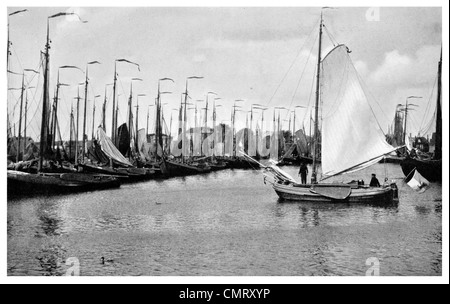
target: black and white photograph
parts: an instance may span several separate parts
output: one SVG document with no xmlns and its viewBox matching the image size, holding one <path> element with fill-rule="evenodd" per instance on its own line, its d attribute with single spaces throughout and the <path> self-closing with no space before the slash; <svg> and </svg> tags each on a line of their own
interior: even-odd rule
<svg viewBox="0 0 450 304">
<path fill-rule="evenodd" d="M 448 10 L 441 1 L 432 1 L 424 6 L 342 5 L 337 1 L 301 4 L 266 2 L 254 7 L 249 3 L 128 3 L 115 6 L 102 2 L 95 6 L 58 3 L 21 4 L 9 0 L 2 13 L 6 56 L 3 87 L 3 151 L 8 161 L 3 169 L 2 198 L 4 202 L 4 280 L 37 279 L 45 284 L 45 277 L 110 277 L 157 282 L 164 278 L 176 283 L 250 282 L 303 282 L 309 278 L 354 278 L 386 282 L 410 277 L 439 282 L 448 271 L 448 225 L 448 191 L 441 186 L 448 183 L 448 37 Z M 247 298 L 247 290 L 225 290 L 219 295 L 197 293 L 189 289 L 176 296 L 180 298 Z M 271 291 L 261 290 L 250 295 L 264 299 Z"/>
</svg>

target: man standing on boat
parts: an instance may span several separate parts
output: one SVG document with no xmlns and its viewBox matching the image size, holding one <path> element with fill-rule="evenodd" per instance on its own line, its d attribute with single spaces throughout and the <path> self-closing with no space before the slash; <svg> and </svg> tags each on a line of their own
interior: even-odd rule
<svg viewBox="0 0 450 304">
<path fill-rule="evenodd" d="M 370 182 L 370 187 L 379 187 L 381 186 L 377 178 L 376 179 L 376 174 L 372 174 L 372 178 Z"/>
<path fill-rule="evenodd" d="M 305 163 L 303 161 L 300 165 L 299 176 L 301 176 L 301 182 L 302 184 L 306 184 L 307 183 L 307 179 L 308 169 Z"/>
</svg>

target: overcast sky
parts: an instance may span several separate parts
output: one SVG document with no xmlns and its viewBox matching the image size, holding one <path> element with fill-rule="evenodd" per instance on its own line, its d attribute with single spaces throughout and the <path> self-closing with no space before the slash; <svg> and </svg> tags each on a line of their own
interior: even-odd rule
<svg viewBox="0 0 450 304">
<path fill-rule="evenodd" d="M 252 103 L 290 107 L 312 105 L 311 90 L 317 56 L 318 25 L 321 9 L 296 7 L 272 8 L 158 8 L 154 7 L 112 8 L 78 8 L 74 7 L 48 8 L 29 7 L 26 13 L 9 17 L 9 38 L 12 43 L 10 69 L 18 73 L 24 68 L 38 69 L 41 51 L 45 44 L 47 17 L 60 12 L 76 12 L 88 23 L 82 23 L 71 17 L 61 17 L 50 20 L 51 50 L 50 54 L 51 96 L 53 96 L 58 66 L 75 65 L 84 70 L 88 61 L 98 61 L 102 64 L 89 67 L 90 85 L 88 112 L 92 111 L 93 96 L 102 95 L 96 99 L 97 111 L 96 120 L 100 120 L 99 109 L 103 100 L 105 85 L 113 82 L 115 59 L 124 58 L 140 64 L 140 71 L 134 66 L 123 62 L 116 64 L 120 80 L 118 87 L 120 106 L 120 121 L 125 122 L 127 100 L 132 76 L 142 78 L 144 82 L 133 82 L 133 93 L 148 95 L 139 98 L 140 108 L 139 125 L 145 128 L 147 108 L 156 98 L 157 78 L 172 77 L 176 83 L 164 82 L 162 90 L 174 92 L 163 97 L 163 102 L 170 103 L 165 107 L 167 123 L 172 109 L 179 107 L 180 97 L 185 88 L 186 76 L 203 76 L 203 80 L 190 80 L 189 91 L 193 100 L 205 99 L 207 91 L 216 92 L 221 99 L 218 114 L 220 120 L 229 120 L 231 107 L 235 99 L 244 99 L 247 110 Z M 383 8 L 368 17 L 368 8 L 345 8 L 324 10 L 324 22 L 327 30 L 324 35 L 324 55 L 333 47 L 333 42 L 346 44 L 352 52 L 351 58 L 371 94 L 371 104 L 384 131 L 392 121 L 396 105 L 412 95 L 423 96 L 422 100 L 413 100 L 419 106 L 418 111 L 412 115 L 410 132 L 415 133 L 427 123 L 424 114 L 434 112 L 433 86 L 435 82 L 442 40 L 441 8 Z M 68 114 L 77 92 L 77 83 L 84 81 L 84 74 L 76 70 L 61 70 L 60 81 L 72 86 L 61 88 L 61 132 L 68 134 Z M 8 114 L 15 109 L 14 122 L 18 121 L 17 103 L 20 93 L 12 90 L 8 102 Z M 40 101 L 40 90 L 30 99 L 28 119 L 35 115 L 41 117 L 37 107 Z M 8 87 L 20 87 L 20 76 L 8 75 Z M 37 123 L 30 126 L 29 135 L 35 136 L 39 129 Z M 298 124 L 302 121 L 308 110 L 298 110 Z M 9 7 L 8 14 L 23 8 Z M 41 86 L 35 77 L 31 86 Z M 111 117 L 111 100 L 106 114 Z M 431 97 L 432 109 L 426 110 Z M 92 125 L 88 118 L 88 135 Z M 111 99 L 111 87 L 107 95 Z"/>
</svg>

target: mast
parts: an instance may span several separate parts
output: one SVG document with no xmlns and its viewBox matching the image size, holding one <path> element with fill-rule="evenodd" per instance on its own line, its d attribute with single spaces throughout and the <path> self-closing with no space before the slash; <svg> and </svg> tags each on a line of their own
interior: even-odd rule
<svg viewBox="0 0 450 304">
<path fill-rule="evenodd" d="M 279 148 L 282 148 L 281 142 L 282 143 L 284 138 L 282 130 L 281 115 L 280 110 L 278 113 L 278 122 L 277 120 L 278 128 L 278 142 Z M 280 155 L 280 150 L 282 149 L 279 149 L 278 152 L 277 159 L 279 159 Z"/>
<path fill-rule="evenodd" d="M 20 154 L 20 150 L 21 150 L 20 146 L 21 142 L 21 136 L 22 118 L 23 105 L 24 89 L 24 84 L 25 72 L 23 73 L 22 82 L 21 94 L 20 107 L 19 121 L 18 140 L 18 145 L 17 149 L 16 162 L 19 162 Z"/>
<path fill-rule="evenodd" d="M 116 97 L 116 87 L 117 75 L 116 70 L 117 62 L 115 61 L 114 73 L 113 90 L 113 96 L 112 115 L 112 121 L 111 138 L 113 143 L 117 146 L 116 141 Z"/>
<path fill-rule="evenodd" d="M 312 153 L 311 149 L 312 131 L 312 123 L 311 125 L 312 119 L 312 112 L 310 112 L 309 130 L 309 138 L 308 153 L 309 157 L 313 156 L 311 155 Z"/>
<path fill-rule="evenodd" d="M 216 141 L 216 106 L 215 102 L 216 98 L 214 98 L 213 105 L 213 148 L 212 159 L 216 158 L 215 157 L 216 145 L 217 144 Z"/>
<path fill-rule="evenodd" d="M 56 91 L 54 100 L 53 109 L 53 117 L 52 135 L 52 146 L 53 148 L 56 144 L 56 129 L 57 113 L 59 94 L 59 89 L 60 85 L 59 78 L 59 71 L 58 69 L 57 83 L 56 87 Z"/>
<path fill-rule="evenodd" d="M 156 119 L 157 123 L 155 133 L 156 154 L 156 158 L 158 158 L 158 148 L 159 146 L 163 147 L 162 131 L 162 127 L 160 103 L 160 83 L 158 80 L 158 88 L 156 102 Z M 185 142 L 183 142 L 184 146 Z M 162 153 L 164 150 L 163 148 Z"/>
<path fill-rule="evenodd" d="M 206 133 L 205 137 L 208 137 L 208 105 L 209 107 L 208 96 L 210 94 L 207 94 L 206 99 L 205 116 L 205 133 Z M 202 150 L 203 143 L 201 146 L 201 155 L 200 155 L 202 158 L 203 154 L 203 148 Z M 203 137 L 202 140 L 203 142 Z"/>
<path fill-rule="evenodd" d="M 50 44 L 49 33 L 49 19 L 47 19 L 47 38 L 45 48 L 45 55 L 44 53 L 45 60 L 44 69 L 43 92 L 42 117 L 41 123 L 40 146 L 40 156 L 38 166 L 38 172 L 41 172 L 43 168 L 43 162 L 44 156 L 47 151 L 47 123 L 48 125 L 47 116 L 48 89 L 48 80 L 49 74 L 48 76 L 49 53 Z"/>
<path fill-rule="evenodd" d="M 84 109 L 83 128 L 83 132 L 82 137 L 83 135 L 82 142 L 82 162 L 84 163 L 86 140 L 87 137 L 86 132 L 86 118 L 87 108 L 88 88 L 89 79 L 88 76 L 88 66 L 91 64 L 101 64 L 97 61 L 91 61 L 93 62 L 88 62 L 86 65 L 86 71 L 85 90 L 85 94 Z M 95 104 L 95 98 L 94 96 L 94 100 L 93 103 Z M 96 106 L 94 104 L 94 109 L 95 107 Z M 94 116 L 92 119 L 94 120 Z"/>
<path fill-rule="evenodd" d="M 132 80 L 131 82 L 130 93 L 128 105 L 128 124 L 127 122 L 129 133 L 129 138 L 131 143 L 132 120 Z M 128 149 L 128 155 L 131 160 L 131 146 L 129 146 Z"/>
<path fill-rule="evenodd" d="M 184 102 L 183 129 L 182 131 L 183 135 L 183 147 L 182 151 L 185 152 L 187 152 L 187 136 L 186 132 L 187 124 L 187 107 L 188 89 L 188 79 L 186 79 L 186 86 Z M 182 152 L 182 160 L 183 164 L 186 156 L 187 158 L 187 155 L 184 155 Z"/>
<path fill-rule="evenodd" d="M 179 110 L 179 115 L 178 120 L 179 118 L 178 127 L 178 135 L 180 136 L 182 133 L 182 120 L 183 114 L 182 116 L 183 110 L 183 92 L 181 95 L 180 107 Z"/>
<path fill-rule="evenodd" d="M 139 115 L 138 117 L 139 112 L 138 109 L 139 111 L 138 98 L 137 100 L 137 105 L 135 106 L 136 108 L 136 118 L 135 116 L 136 123 L 135 130 L 136 128 L 135 135 L 135 142 L 136 152 L 140 151 L 139 150 L 138 137 L 138 119 Z"/>
<path fill-rule="evenodd" d="M 321 16 L 319 32 L 319 41 L 318 56 L 317 67 L 316 90 L 315 110 L 314 133 L 313 159 L 311 182 L 312 184 L 317 182 L 317 161 L 318 133 L 319 111 L 320 89 L 320 78 L 321 56 L 322 41 L 323 21 L 323 15 L 321 11 Z"/>
<path fill-rule="evenodd" d="M 107 95 L 107 86 L 105 86 L 105 91 L 104 102 L 102 108 L 102 126 L 106 134 L 106 116 L 105 118 L 106 112 Z"/>
<path fill-rule="evenodd" d="M 405 108 L 404 115 L 404 121 L 403 136 L 403 140 L 402 144 L 404 145 L 406 144 L 407 128 L 407 122 L 408 106 L 408 98 L 406 98 Z"/>
<path fill-rule="evenodd" d="M 198 134 L 198 122 L 197 107 L 197 102 L 195 105 L 195 122 L 194 122 L 195 124 L 194 129 L 197 135 L 196 136 L 197 138 Z M 192 155 L 195 156 L 194 152 L 195 152 L 194 150 L 195 144 L 193 144 L 193 151 Z"/>
<path fill-rule="evenodd" d="M 28 106 L 27 91 L 25 91 L 25 109 L 24 126 L 24 138 L 25 142 L 24 147 L 24 152 L 27 146 L 27 110 Z"/>
<path fill-rule="evenodd" d="M 73 105 L 71 105 L 70 122 L 70 130 L 69 147 L 69 159 L 71 158 L 72 154 L 72 147 L 73 131 L 72 129 L 74 117 L 73 116 Z"/>
<path fill-rule="evenodd" d="M 82 162 L 84 165 L 85 149 L 85 143 L 86 125 L 86 119 L 87 107 L 88 89 L 88 64 L 86 67 L 85 92 L 84 109 L 83 121 L 83 125 L 82 142 Z"/>
<path fill-rule="evenodd" d="M 171 137 L 172 131 L 171 133 L 172 129 L 172 124 L 173 114 L 173 110 L 171 113 L 170 119 L 169 136 L 168 143 L 169 141 L 168 148 L 168 152 L 169 156 L 171 154 L 171 150 L 172 136 Z"/>
<path fill-rule="evenodd" d="M 436 131 L 435 146 L 435 150 L 434 159 L 438 160 L 442 159 L 442 121 L 441 104 L 442 92 L 441 94 L 442 86 L 442 48 L 441 46 L 440 62 L 439 60 L 438 69 L 438 90 L 437 94 L 436 117 Z"/>
<path fill-rule="evenodd" d="M 235 144 L 235 124 L 236 106 L 236 102 L 233 108 L 232 117 L 232 156 L 235 157 L 236 157 Z"/>
<path fill-rule="evenodd" d="M 81 97 L 80 96 L 79 91 L 79 87 L 78 85 L 77 95 L 76 100 L 77 98 L 77 115 L 76 122 L 75 147 L 75 165 L 78 165 L 78 158 L 79 150 L 78 152 L 79 146 L 78 148 L 79 130 L 79 105 Z"/>
<path fill-rule="evenodd" d="M 95 103 L 95 99 L 94 97 L 93 108 L 92 123 L 92 141 L 94 140 L 95 136 L 94 127 L 95 129 L 95 109 L 96 111 Z"/>
</svg>

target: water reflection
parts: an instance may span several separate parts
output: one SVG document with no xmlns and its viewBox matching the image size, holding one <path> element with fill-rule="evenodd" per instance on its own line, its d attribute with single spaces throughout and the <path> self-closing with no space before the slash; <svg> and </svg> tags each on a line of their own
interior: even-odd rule
<svg viewBox="0 0 450 304">
<path fill-rule="evenodd" d="M 431 207 L 427 206 L 419 205 L 414 206 L 414 208 L 415 211 L 419 216 L 426 217 L 432 212 Z"/>
<path fill-rule="evenodd" d="M 38 261 L 40 268 L 40 272 L 45 276 L 59 276 L 63 275 L 63 266 L 65 262 L 66 250 L 62 245 L 56 244 L 52 244 L 48 246 L 43 248 L 42 248 L 40 252 L 36 257 Z"/>
<path fill-rule="evenodd" d="M 45 236 L 59 236 L 61 233 L 61 228 L 62 220 L 58 213 L 59 212 L 58 207 L 58 203 L 53 200 L 51 201 L 44 201 L 40 204 L 36 210 L 37 217 L 39 221 L 36 234 L 36 237 L 42 237 L 42 231 Z"/>
<path fill-rule="evenodd" d="M 439 188 L 433 188 L 425 195 L 419 196 L 405 185 L 400 185 L 401 201 L 390 204 L 335 204 L 277 201 L 277 195 L 270 186 L 265 187 L 259 174 L 252 171 L 235 170 L 214 173 L 210 175 L 184 177 L 163 181 L 159 180 L 123 185 L 120 189 L 62 196 L 29 198 L 19 201 L 8 200 L 8 275 L 62 275 L 66 268 L 64 262 L 68 257 L 77 256 L 83 265 L 83 275 L 131 275 L 137 273 L 147 275 L 359 275 L 367 257 L 378 255 L 383 259 L 383 275 L 411 274 L 416 275 L 440 274 L 442 261 L 441 202 L 432 199 L 441 196 Z M 101 265 L 99 259 L 103 256 L 117 261 L 111 265 Z"/>
<path fill-rule="evenodd" d="M 319 211 L 316 209 L 310 209 L 305 207 L 299 206 L 300 212 L 300 218 L 302 226 L 302 228 L 312 227 L 316 227 L 319 226 L 320 220 Z"/>
</svg>

